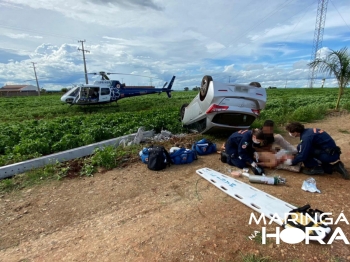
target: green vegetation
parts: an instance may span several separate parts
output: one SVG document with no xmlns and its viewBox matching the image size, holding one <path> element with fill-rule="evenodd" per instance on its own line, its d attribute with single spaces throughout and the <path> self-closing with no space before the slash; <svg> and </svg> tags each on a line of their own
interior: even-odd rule
<svg viewBox="0 0 350 262">
<path fill-rule="evenodd" d="M 45 95 L 38 97 L 22 97 L 0 98 L 0 166 L 9 164 L 73 148 L 136 132 L 140 126 L 144 126 L 147 131 L 153 129 L 157 132 L 164 128 L 174 133 L 183 132 L 179 118 L 179 109 L 183 103 L 190 102 L 197 93 L 193 91 L 173 92 L 173 97 L 169 99 L 163 95 L 153 95 L 122 99 L 117 103 L 85 107 L 74 106 L 70 107 L 60 102 L 60 94 Z M 334 108 L 334 102 L 337 98 L 337 88 L 311 89 L 299 89 L 267 89 L 268 99 L 266 109 L 261 112 L 260 118 L 254 123 L 254 127 L 260 126 L 265 119 L 272 119 L 278 124 L 284 124 L 291 120 L 307 122 L 323 118 L 327 111 Z M 350 105 L 350 98 L 346 93 L 340 104 L 342 108 L 349 109 Z"/>
<path fill-rule="evenodd" d="M 61 180 L 65 178 L 88 177 L 93 176 L 96 171 L 100 171 L 109 170 L 122 165 L 123 163 L 138 159 L 138 153 L 142 147 L 141 145 L 132 145 L 122 149 L 109 146 L 100 149 L 96 149 L 92 156 L 81 159 L 77 159 L 62 163 L 53 163 L 42 168 L 32 170 L 23 174 L 17 175 L 11 178 L 0 180 L 0 193 L 9 192 L 40 184 L 48 181 Z"/>
<path fill-rule="evenodd" d="M 174 133 L 183 132 L 179 118 L 179 109 L 183 103 L 189 103 L 198 92 L 188 91 L 186 92 L 173 92 L 173 97 L 169 99 L 163 95 L 153 95 L 122 99 L 117 103 L 109 104 L 102 106 L 93 106 L 87 107 L 69 106 L 60 102 L 60 94 L 50 94 L 37 97 L 22 97 L 0 98 L 0 166 L 9 164 L 76 147 L 136 132 L 139 127 L 143 126 L 148 130 L 153 129 L 158 132 L 162 129 L 167 129 Z M 282 125 L 289 121 L 297 121 L 310 122 L 317 119 L 321 119 L 330 110 L 334 110 L 334 102 L 337 98 L 337 88 L 311 89 L 296 89 L 267 89 L 268 99 L 266 108 L 262 111 L 259 119 L 254 123 L 253 127 L 261 126 L 266 119 L 273 119 L 278 125 Z M 45 167 L 28 172 L 24 175 L 18 175 L 11 179 L 0 180 L 0 192 L 10 191 L 41 183 L 48 180 L 59 180 L 67 177 L 86 176 L 91 176 L 100 168 L 109 169 L 119 166 L 124 162 L 136 157 L 141 146 L 135 146 L 119 149 L 108 147 L 97 150 L 93 156 L 64 163 L 54 163 Z M 339 106 L 343 109 L 350 110 L 350 98 L 347 89 Z M 347 134 L 346 129 L 340 131 Z"/>
<path fill-rule="evenodd" d="M 151 95 L 120 100 L 117 104 L 111 104 L 87 107 L 69 106 L 60 102 L 60 94 L 43 95 L 39 97 L 22 97 L 0 98 L 0 166 L 9 164 L 76 147 L 136 132 L 139 127 L 143 126 L 148 130 L 153 129 L 158 132 L 162 129 L 167 129 L 174 133 L 184 132 L 179 121 L 179 109 L 183 103 L 189 103 L 197 93 L 193 91 L 186 92 L 173 92 L 173 96 L 170 100 L 166 96 Z M 337 88 L 311 89 L 294 89 L 267 89 L 268 99 L 266 108 L 262 111 L 259 119 L 254 122 L 253 127 L 261 126 L 266 119 L 273 119 L 279 126 L 291 121 L 310 122 L 317 119 L 322 119 L 328 111 L 334 110 L 334 102 L 337 98 Z M 94 155 L 83 159 L 79 159 L 65 163 L 54 163 L 45 167 L 28 172 L 24 175 L 18 175 L 10 179 L 0 180 L 0 192 L 6 192 L 41 183 L 45 181 L 82 176 L 91 176 L 99 169 L 108 170 L 119 166 L 124 162 L 137 158 L 141 146 L 132 146 L 121 149 L 106 147 L 95 151 Z M 350 98 L 345 89 L 345 94 L 340 105 L 342 109 L 350 110 Z M 344 129 L 340 132 L 347 133 Z"/>
<path fill-rule="evenodd" d="M 311 121 L 322 119 L 328 111 L 335 110 L 335 102 L 337 99 L 337 89 L 335 88 L 312 89 L 306 88 L 290 88 L 286 89 L 267 89 L 268 99 L 267 106 L 262 112 L 259 120 L 254 122 L 254 126 L 259 126 L 267 119 L 273 119 L 276 123 L 281 125 L 290 121 L 313 122 Z M 348 110 L 350 98 L 347 94 L 349 94 L 349 90 L 345 90 L 345 94 L 340 104 L 340 108 Z"/>
<path fill-rule="evenodd" d="M 258 233 L 257 233 L 253 239 L 257 244 L 262 244 L 262 233 L 260 232 Z M 266 244 L 269 244 L 269 240 L 267 238 Z"/>
<path fill-rule="evenodd" d="M 54 95 L 37 97 L 0 98 L 1 117 L 0 132 L 0 166 L 17 162 L 77 147 L 132 133 L 136 132 L 139 126 L 143 126 L 148 130 L 155 129 L 158 133 L 162 128 L 176 132 L 181 132 L 182 128 L 178 119 L 179 105 L 183 104 L 180 100 L 189 101 L 193 95 L 176 97 L 176 92 L 174 99 L 168 99 L 164 96 L 155 96 L 131 98 L 119 101 L 118 105 L 114 103 L 102 106 L 81 107 L 75 106 L 70 107 L 66 104 L 61 104 L 58 96 Z"/>
<path fill-rule="evenodd" d="M 348 51 L 347 46 L 341 49 L 336 51 L 332 49 L 328 55 L 324 58 L 318 58 L 314 61 L 309 64 L 310 68 L 312 68 L 321 72 L 326 73 L 330 76 L 334 75 L 337 80 L 339 88 L 338 96 L 335 109 L 338 109 L 339 107 L 340 100 L 343 94 L 345 89 L 348 85 L 350 81 L 350 54 Z"/>
<path fill-rule="evenodd" d="M 348 130 L 340 129 L 338 131 L 345 134 L 350 134 L 350 132 Z"/>
<path fill-rule="evenodd" d="M 51 180 L 59 180 L 66 176 L 69 168 L 67 164 L 63 163 L 54 163 L 44 167 L 44 168 L 32 170 L 23 174 L 18 175 L 10 179 L 4 179 L 0 181 L 0 193 L 14 191 L 12 190 L 17 190 L 21 189 L 35 185 Z"/>
</svg>

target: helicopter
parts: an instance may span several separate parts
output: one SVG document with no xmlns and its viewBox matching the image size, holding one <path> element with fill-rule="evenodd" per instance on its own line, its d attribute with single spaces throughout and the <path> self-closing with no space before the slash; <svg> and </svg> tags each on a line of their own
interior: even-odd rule
<svg viewBox="0 0 350 262">
<path fill-rule="evenodd" d="M 88 73 L 101 76 L 101 80 L 96 81 L 92 84 L 84 84 L 74 87 L 63 95 L 61 98 L 61 102 L 67 103 L 71 105 L 90 105 L 107 103 L 116 102 L 120 99 L 130 97 L 144 95 L 166 92 L 168 97 L 171 98 L 171 89 L 175 79 L 174 75 L 168 85 L 167 81 L 162 88 L 156 88 L 153 86 L 127 86 L 123 83 L 117 80 L 110 80 L 108 75 L 115 74 L 123 74 L 121 73 L 107 73 L 102 71 L 97 73 Z"/>
</svg>

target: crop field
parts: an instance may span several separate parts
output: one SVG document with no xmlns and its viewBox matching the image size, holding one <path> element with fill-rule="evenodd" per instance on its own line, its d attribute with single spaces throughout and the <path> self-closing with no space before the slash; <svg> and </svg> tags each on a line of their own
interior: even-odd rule
<svg viewBox="0 0 350 262">
<path fill-rule="evenodd" d="M 163 129 L 169 130 L 173 133 L 185 132 L 179 120 L 179 109 L 183 103 L 189 103 L 198 92 L 192 91 L 178 91 L 172 93 L 173 97 L 169 99 L 164 95 L 151 95 L 122 99 L 116 103 L 92 106 L 70 106 L 59 101 L 61 94 L 49 95 L 43 95 L 39 97 L 22 97 L 0 98 L 0 166 L 1 166 L 89 144 L 136 132 L 139 127 L 143 126 L 147 131 L 152 129 L 158 132 Z M 294 89 L 267 89 L 268 100 L 266 109 L 262 111 L 260 118 L 253 124 L 258 127 L 265 119 L 272 119 L 278 124 L 283 124 L 292 120 L 306 122 L 322 118 L 329 110 L 334 109 L 339 89 L 334 88 L 314 89 L 306 89 L 296 88 Z M 350 110 L 350 91 L 346 89 L 340 104 L 341 109 Z"/>
</svg>

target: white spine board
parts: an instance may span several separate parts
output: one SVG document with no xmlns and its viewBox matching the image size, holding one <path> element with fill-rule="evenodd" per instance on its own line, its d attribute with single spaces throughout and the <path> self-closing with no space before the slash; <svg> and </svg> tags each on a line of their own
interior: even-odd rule
<svg viewBox="0 0 350 262">
<path fill-rule="evenodd" d="M 247 206 L 271 219 L 274 217 L 274 220 L 277 224 L 276 214 L 279 218 L 284 219 L 285 215 L 289 213 L 291 210 L 296 208 L 296 207 L 275 197 L 264 192 L 250 185 L 240 181 L 216 171 L 209 168 L 196 169 L 196 173 L 205 179 L 224 192 Z M 281 219 L 278 223 L 281 227 L 283 223 Z"/>
</svg>

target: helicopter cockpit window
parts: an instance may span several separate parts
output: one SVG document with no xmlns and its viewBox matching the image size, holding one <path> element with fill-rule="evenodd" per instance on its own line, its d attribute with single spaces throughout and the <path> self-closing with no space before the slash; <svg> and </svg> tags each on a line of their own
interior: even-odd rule
<svg viewBox="0 0 350 262">
<path fill-rule="evenodd" d="M 74 97 L 78 94 L 79 90 L 79 87 L 74 87 L 74 88 L 70 90 L 67 94 L 67 95 L 71 96 L 75 96 Z"/>
<path fill-rule="evenodd" d="M 109 95 L 110 93 L 110 89 L 108 88 L 102 88 L 101 91 L 101 95 Z"/>
</svg>

